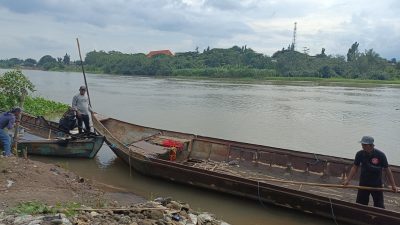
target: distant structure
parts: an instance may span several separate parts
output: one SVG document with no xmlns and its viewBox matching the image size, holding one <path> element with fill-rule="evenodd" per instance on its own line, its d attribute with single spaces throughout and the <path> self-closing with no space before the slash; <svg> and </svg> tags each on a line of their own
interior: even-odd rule
<svg viewBox="0 0 400 225">
<path fill-rule="evenodd" d="M 159 55 L 162 55 L 173 56 L 172 52 L 169 50 L 159 50 L 157 51 L 150 51 L 146 56 L 149 58 Z"/>
<path fill-rule="evenodd" d="M 297 26 L 297 22 L 294 23 L 294 24 L 293 39 L 291 49 L 293 51 L 295 51 L 296 43 L 296 36 Z"/>
</svg>

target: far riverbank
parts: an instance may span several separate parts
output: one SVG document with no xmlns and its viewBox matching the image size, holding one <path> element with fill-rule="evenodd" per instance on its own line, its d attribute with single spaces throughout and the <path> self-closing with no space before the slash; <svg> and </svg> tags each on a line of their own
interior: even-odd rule
<svg viewBox="0 0 400 225">
<path fill-rule="evenodd" d="M 400 85 L 400 79 L 392 80 L 380 80 L 358 79 L 336 78 L 335 77 L 329 78 L 307 77 L 286 77 L 274 76 L 252 77 L 221 77 L 199 76 L 193 76 L 171 75 L 166 76 L 160 75 L 155 76 L 145 75 L 135 75 L 113 74 L 109 74 L 112 75 L 132 77 L 140 77 L 157 78 L 166 79 L 171 78 L 193 80 L 225 82 L 235 83 L 252 84 L 278 84 L 288 82 L 300 84 L 305 82 L 307 83 L 311 82 L 317 85 L 324 85 L 328 86 L 337 85 L 343 86 L 376 85 Z M 63 69 L 59 69 L 43 70 L 33 67 L 24 67 L 19 69 L 24 70 L 60 72 L 71 72 L 82 73 L 82 70 L 80 66 L 68 66 Z M 105 74 L 101 71 L 86 70 L 85 68 L 85 72 L 89 74 Z M 17 68 L 0 68 L 0 70 L 12 70 Z"/>
</svg>

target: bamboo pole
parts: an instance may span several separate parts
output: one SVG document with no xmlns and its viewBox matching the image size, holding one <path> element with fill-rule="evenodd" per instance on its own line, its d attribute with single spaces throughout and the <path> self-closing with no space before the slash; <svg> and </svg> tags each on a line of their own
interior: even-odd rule
<svg viewBox="0 0 400 225">
<path fill-rule="evenodd" d="M 100 208 L 96 209 L 88 208 L 77 208 L 72 210 L 81 211 L 133 211 L 137 210 L 135 211 L 141 210 L 139 211 L 146 210 L 165 210 L 169 208 L 163 207 L 150 207 L 144 208 L 133 207 L 129 208 Z"/>
<path fill-rule="evenodd" d="M 80 58 L 81 65 L 84 78 L 85 86 L 86 86 L 86 90 L 88 97 L 90 107 L 92 107 L 90 98 L 89 91 L 86 78 L 83 62 L 81 54 L 80 46 L 78 37 L 77 39 L 76 37 L 77 45 L 78 49 Z"/>
<path fill-rule="evenodd" d="M 272 179 L 264 178 L 262 179 L 254 177 L 249 177 L 249 179 L 260 181 L 264 183 L 265 183 L 265 181 L 275 182 L 282 183 L 294 184 L 312 186 L 327 187 L 340 188 L 357 189 L 373 191 L 393 192 L 393 190 L 388 188 L 378 188 L 363 186 L 350 185 L 332 184 L 326 184 L 316 183 L 304 182 L 292 181 L 276 179 Z M 399 192 L 399 190 L 396 191 Z"/>
<path fill-rule="evenodd" d="M 14 128 L 14 136 L 12 146 L 12 150 L 13 154 L 17 156 L 18 154 L 17 150 L 18 146 L 19 136 L 19 125 L 21 120 L 22 114 L 22 112 L 21 112 L 16 119 L 17 122 Z M 28 91 L 24 89 L 22 90 L 22 94 L 20 97 L 20 102 L 19 106 L 22 110 L 23 108 L 23 107 L 26 95 L 29 94 L 26 92 Z"/>
</svg>

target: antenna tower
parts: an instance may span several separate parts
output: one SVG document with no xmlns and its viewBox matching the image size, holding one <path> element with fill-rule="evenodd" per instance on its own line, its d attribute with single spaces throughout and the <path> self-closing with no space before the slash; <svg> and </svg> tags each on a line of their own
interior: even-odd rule
<svg viewBox="0 0 400 225">
<path fill-rule="evenodd" d="M 293 37 L 292 46 L 292 51 L 294 51 L 296 46 L 296 36 L 297 26 L 297 22 L 295 22 L 294 25 Z"/>
</svg>

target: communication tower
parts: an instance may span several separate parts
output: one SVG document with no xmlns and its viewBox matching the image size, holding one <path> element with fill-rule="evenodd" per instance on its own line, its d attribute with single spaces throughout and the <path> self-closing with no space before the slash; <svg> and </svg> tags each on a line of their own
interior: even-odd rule
<svg viewBox="0 0 400 225">
<path fill-rule="evenodd" d="M 291 48 L 293 48 L 290 50 L 294 51 L 296 46 L 296 36 L 297 26 L 297 22 L 294 23 L 294 24 L 293 39 Z"/>
</svg>

